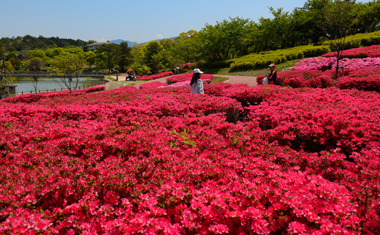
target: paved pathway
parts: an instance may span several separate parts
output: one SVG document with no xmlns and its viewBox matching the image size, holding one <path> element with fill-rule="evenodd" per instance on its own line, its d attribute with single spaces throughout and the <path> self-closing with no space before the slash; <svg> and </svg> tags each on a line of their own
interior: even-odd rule
<svg viewBox="0 0 380 235">
<path fill-rule="evenodd" d="M 229 80 L 225 82 L 232 84 L 245 83 L 249 85 L 250 86 L 257 86 L 256 77 L 250 76 L 241 76 L 223 75 L 219 75 L 215 74 L 214 76 L 225 77 L 229 78 Z M 157 82 L 166 83 L 166 78 L 168 77 L 165 77 L 157 79 L 148 81 L 147 82 L 147 83 L 152 82 Z M 127 76 L 121 76 L 119 75 L 118 77 L 119 81 L 125 81 L 126 77 Z M 137 88 L 139 88 L 141 84 L 135 84 L 137 85 L 132 85 L 135 86 Z M 116 79 L 116 76 L 109 76 L 107 77 L 112 77 Z"/>
<path fill-rule="evenodd" d="M 245 83 L 249 85 L 250 86 L 257 86 L 256 77 L 250 76 L 240 76 L 224 75 L 220 75 L 214 74 L 214 76 L 225 77 L 229 78 L 230 79 L 226 82 L 232 84 Z"/>
</svg>

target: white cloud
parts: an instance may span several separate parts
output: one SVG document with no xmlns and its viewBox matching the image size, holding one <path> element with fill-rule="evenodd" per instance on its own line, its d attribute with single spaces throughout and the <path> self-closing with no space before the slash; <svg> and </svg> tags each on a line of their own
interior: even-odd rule
<svg viewBox="0 0 380 235">
<path fill-rule="evenodd" d="M 162 34 L 158 34 L 154 36 L 158 37 L 156 38 L 163 39 L 163 35 Z"/>
</svg>

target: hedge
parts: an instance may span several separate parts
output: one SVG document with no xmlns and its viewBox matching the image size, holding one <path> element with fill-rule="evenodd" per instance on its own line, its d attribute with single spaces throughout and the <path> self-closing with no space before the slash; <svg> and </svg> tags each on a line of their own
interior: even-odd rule
<svg viewBox="0 0 380 235">
<path fill-rule="evenodd" d="M 376 32 L 358 34 L 347 36 L 345 40 L 345 44 L 344 49 L 359 48 L 357 47 L 364 46 L 368 46 L 380 44 L 380 31 L 374 31 Z M 331 41 L 329 40 L 322 43 L 324 44 L 321 44 L 325 46 L 329 46 L 331 45 Z"/>
<path fill-rule="evenodd" d="M 232 62 L 230 66 L 233 69 L 251 69 L 264 67 L 272 63 L 278 64 L 279 63 L 286 62 L 287 60 L 298 59 L 305 57 L 319 56 L 325 53 L 330 52 L 330 47 L 325 45 L 323 46 L 317 46 L 307 45 L 305 46 L 301 46 L 292 48 L 269 51 L 257 53 L 253 53 L 242 57 L 230 60 Z"/>
</svg>

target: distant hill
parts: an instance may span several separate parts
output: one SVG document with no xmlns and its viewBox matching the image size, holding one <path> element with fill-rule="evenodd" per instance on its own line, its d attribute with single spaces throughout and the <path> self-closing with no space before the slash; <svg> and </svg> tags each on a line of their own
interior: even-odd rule
<svg viewBox="0 0 380 235">
<path fill-rule="evenodd" d="M 119 44 L 122 42 L 127 42 L 129 47 L 132 47 L 133 44 L 137 42 L 133 42 L 126 40 L 121 39 L 117 39 L 115 40 L 110 41 L 110 43 Z M 164 40 L 162 39 L 156 39 L 154 40 L 160 41 Z M 171 37 L 170 39 L 174 40 L 176 37 Z M 145 43 L 141 43 L 144 44 L 148 42 L 143 42 Z M 169 38 L 164 38 L 167 39 Z"/>
<path fill-rule="evenodd" d="M 59 47 L 65 47 L 72 46 L 81 47 L 87 44 L 87 42 L 79 39 L 75 40 L 73 39 L 54 37 L 44 37 L 42 36 L 36 37 L 29 35 L 19 36 L 10 38 L 8 37 L 4 37 L 0 38 L 7 52 L 8 51 L 17 51 L 19 52 L 27 48 L 31 50 L 36 49 L 43 49 Z"/>
<path fill-rule="evenodd" d="M 126 41 L 128 40 L 116 39 L 118 40 L 114 40 L 110 41 L 110 43 L 119 44 L 122 42 L 127 42 L 128 43 L 128 47 L 132 47 L 132 45 L 136 42 Z"/>
</svg>

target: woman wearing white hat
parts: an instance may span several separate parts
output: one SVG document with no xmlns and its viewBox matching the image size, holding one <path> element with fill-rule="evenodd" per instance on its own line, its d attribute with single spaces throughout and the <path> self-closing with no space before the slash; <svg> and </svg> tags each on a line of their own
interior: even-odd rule
<svg viewBox="0 0 380 235">
<path fill-rule="evenodd" d="M 202 71 L 196 68 L 196 69 L 193 70 L 193 75 L 192 79 L 190 83 L 190 89 L 193 94 L 204 94 L 203 83 L 203 82 L 200 78 L 202 73 L 203 73 Z"/>
</svg>

